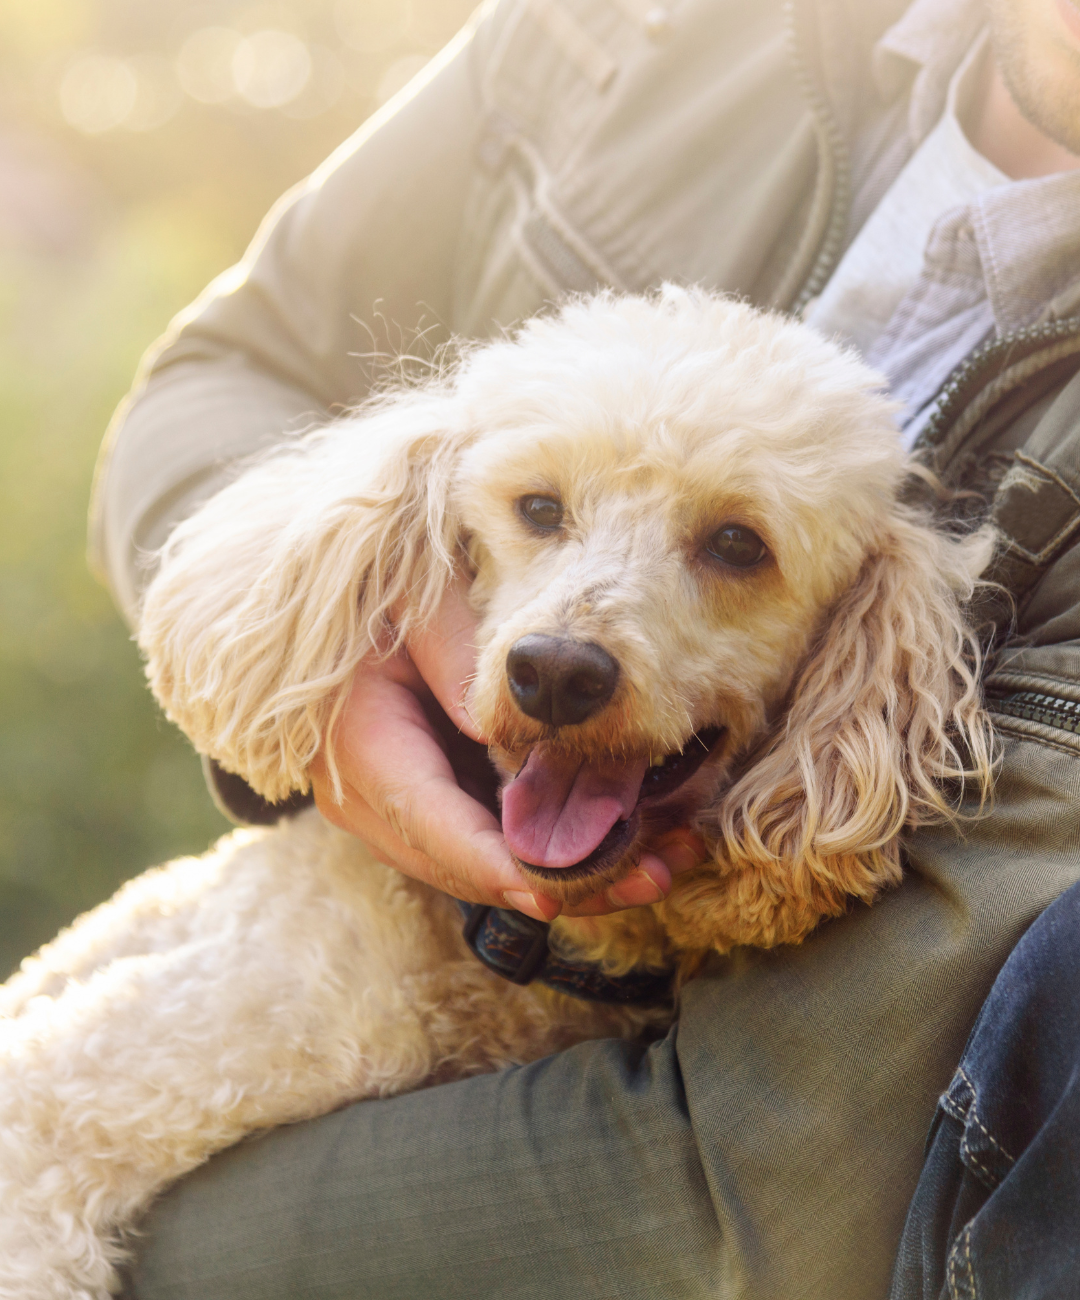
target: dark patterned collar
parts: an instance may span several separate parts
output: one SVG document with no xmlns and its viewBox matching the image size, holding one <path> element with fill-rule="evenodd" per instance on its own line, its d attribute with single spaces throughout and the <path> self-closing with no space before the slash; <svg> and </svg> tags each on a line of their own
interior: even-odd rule
<svg viewBox="0 0 1080 1300">
<path fill-rule="evenodd" d="M 634 970 L 622 975 L 607 974 L 599 964 L 566 960 L 549 946 L 550 926 L 516 911 L 457 901 L 464 918 L 463 935 L 470 948 L 487 967 L 510 982 L 522 985 L 539 982 L 557 991 L 585 1000 L 630 1004 L 658 1003 L 672 998 L 673 972 Z"/>
</svg>

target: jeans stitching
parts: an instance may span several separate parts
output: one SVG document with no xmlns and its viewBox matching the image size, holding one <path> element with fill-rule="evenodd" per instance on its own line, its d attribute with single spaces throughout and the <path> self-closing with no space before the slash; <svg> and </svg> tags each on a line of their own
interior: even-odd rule
<svg viewBox="0 0 1080 1300">
<path fill-rule="evenodd" d="M 957 1103 L 946 1093 L 940 1098 L 939 1103 L 944 1111 L 960 1123 L 964 1123 L 967 1116 L 967 1112 L 957 1105 Z"/>
<path fill-rule="evenodd" d="M 958 1072 L 970 1089 L 973 1095 L 971 1104 L 969 1108 L 969 1115 L 977 1127 L 994 1148 L 1011 1164 L 1015 1164 L 1015 1159 L 993 1136 L 980 1120 L 977 1113 L 977 1107 L 976 1090 L 962 1067 L 958 1067 Z"/>
<path fill-rule="evenodd" d="M 939 1106 L 948 1114 L 960 1123 L 965 1125 L 968 1112 L 974 1101 L 974 1091 L 969 1080 L 960 1067 L 958 1066 L 947 1089 L 939 1098 Z"/>
<path fill-rule="evenodd" d="M 978 1300 L 971 1254 L 971 1226 L 969 1222 L 958 1238 L 954 1241 L 946 1262 L 946 1282 L 950 1300 Z M 963 1268 L 964 1278 L 958 1275 L 959 1254 L 962 1245 L 964 1252 Z"/>
<path fill-rule="evenodd" d="M 970 1223 L 965 1228 L 964 1232 L 965 1254 L 967 1272 L 971 1300 L 976 1300 L 976 1292 L 971 1257 L 971 1234 Z"/>
<path fill-rule="evenodd" d="M 984 1165 L 973 1155 L 970 1146 L 964 1138 L 962 1141 L 962 1150 L 968 1161 L 980 1172 L 984 1175 L 992 1187 L 996 1187 L 1000 1181 L 991 1170 Z"/>
</svg>

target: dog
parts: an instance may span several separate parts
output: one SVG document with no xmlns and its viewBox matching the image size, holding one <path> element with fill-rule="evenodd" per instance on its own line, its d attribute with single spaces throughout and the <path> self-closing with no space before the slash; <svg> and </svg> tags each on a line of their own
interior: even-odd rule
<svg viewBox="0 0 1080 1300">
<path fill-rule="evenodd" d="M 173 533 L 146 596 L 139 637 L 156 697 L 197 747 L 273 803 L 305 789 L 317 755 L 337 781 L 331 744 L 349 680 L 366 659 L 393 651 L 430 618 L 450 582 L 465 579 L 479 624 L 477 669 L 464 702 L 490 742 L 507 845 L 533 887 L 572 905 L 627 875 L 655 836 L 689 823 L 705 836 L 711 860 L 677 879 L 666 902 L 604 917 L 557 921 L 552 943 L 610 976 L 671 969 L 677 987 L 713 952 L 799 942 L 819 923 L 899 882 L 901 833 L 924 822 L 956 820 L 964 787 L 975 808 L 990 788 L 994 742 L 979 696 L 980 645 L 963 612 L 992 551 L 992 537 L 950 535 L 901 499 L 908 469 L 882 382 L 853 355 L 796 322 L 705 291 L 670 287 L 649 296 L 580 298 L 496 341 L 464 348 L 458 361 L 426 382 L 398 388 L 248 468 Z M 22 965 L 0 1002 L 0 1296 L 29 1300 L 104 1298 L 115 1286 L 128 1232 L 160 1189 L 246 1134 L 344 1106 L 526 1061 L 593 1037 L 664 1033 L 674 1006 L 582 1000 L 539 984 L 511 984 L 479 962 L 463 940 L 457 902 L 388 868 L 312 808 L 269 829 L 235 831 L 205 855 L 146 872 Z"/>
</svg>

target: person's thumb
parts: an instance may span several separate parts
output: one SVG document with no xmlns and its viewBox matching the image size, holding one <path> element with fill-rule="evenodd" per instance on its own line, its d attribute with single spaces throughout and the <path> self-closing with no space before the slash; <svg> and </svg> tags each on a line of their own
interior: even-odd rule
<svg viewBox="0 0 1080 1300">
<path fill-rule="evenodd" d="M 477 621 L 466 600 L 467 584 L 461 579 L 448 587 L 433 618 L 406 641 L 409 655 L 421 676 L 455 726 L 470 738 L 481 742 L 485 739 L 466 707 L 467 690 L 475 669 L 476 657 L 475 640 Z"/>
</svg>

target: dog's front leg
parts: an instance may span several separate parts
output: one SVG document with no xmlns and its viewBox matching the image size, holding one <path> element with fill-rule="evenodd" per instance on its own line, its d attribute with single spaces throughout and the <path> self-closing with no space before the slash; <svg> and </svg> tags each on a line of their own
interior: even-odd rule
<svg viewBox="0 0 1080 1300">
<path fill-rule="evenodd" d="M 7 1017 L 0 1020 L 0 1296 L 7 1300 L 95 1300 L 106 1295 L 123 1248 L 123 1234 L 160 1189 L 251 1131 L 328 1112 L 347 1101 L 415 1088 L 447 1072 L 437 1062 L 443 1052 L 414 993 L 443 957 L 425 891 L 373 862 L 361 843 L 333 831 L 313 812 L 272 833 L 229 837 L 203 860 L 178 862 L 143 877 L 40 954 L 11 984 Z M 482 1061 L 463 1061 L 461 1069 L 491 1068 Z"/>
<path fill-rule="evenodd" d="M 313 810 L 271 832 L 230 836 L 202 859 L 177 862 L 140 878 L 46 949 L 8 986 L 7 1017 L 0 1020 L 0 1298 L 11 1300 L 104 1300 L 123 1254 L 123 1236 L 155 1194 L 212 1155 L 253 1131 L 326 1113 L 350 1101 L 385 1096 L 531 1059 L 590 1037 L 639 1032 L 643 1015 L 505 983 L 478 963 L 462 942 L 456 903 L 374 861 L 362 843 L 331 828 Z"/>
</svg>

